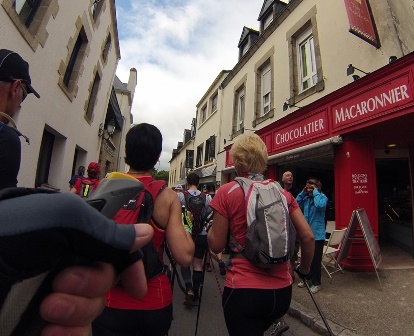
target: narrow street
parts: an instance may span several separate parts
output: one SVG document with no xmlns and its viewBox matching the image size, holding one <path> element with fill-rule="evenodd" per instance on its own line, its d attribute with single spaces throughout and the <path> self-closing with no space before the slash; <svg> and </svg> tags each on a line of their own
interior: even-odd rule
<svg viewBox="0 0 414 336">
<path fill-rule="evenodd" d="M 197 336 L 223 336 L 228 335 L 227 332 L 221 305 L 221 296 L 219 286 L 223 289 L 223 284 L 226 277 L 219 274 L 217 264 L 215 264 L 217 271 L 216 277 L 214 272 L 206 272 L 199 317 Z M 174 319 L 168 336 L 188 336 L 195 335 L 198 307 L 188 308 L 183 305 L 184 299 L 184 295 L 175 281 L 174 286 Z M 282 334 L 285 336 L 314 336 L 318 335 L 311 330 L 305 325 L 296 319 L 287 314 L 284 318 L 286 322 L 289 326 L 289 330 Z M 271 329 L 264 334 L 267 336 L 271 333 Z"/>
</svg>

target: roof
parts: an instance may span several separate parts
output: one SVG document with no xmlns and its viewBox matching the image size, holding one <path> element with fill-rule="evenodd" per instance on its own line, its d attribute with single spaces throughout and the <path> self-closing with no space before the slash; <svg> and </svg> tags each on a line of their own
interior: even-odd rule
<svg viewBox="0 0 414 336">
<path fill-rule="evenodd" d="M 259 31 L 255 30 L 255 29 L 244 26 L 242 32 L 238 45 L 239 48 L 243 43 L 249 34 L 255 35 L 257 36 L 259 35 Z"/>
</svg>

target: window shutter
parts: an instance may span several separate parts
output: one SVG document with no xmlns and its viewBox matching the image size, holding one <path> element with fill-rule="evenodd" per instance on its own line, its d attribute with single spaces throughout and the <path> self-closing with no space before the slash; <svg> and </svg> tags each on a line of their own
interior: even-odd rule
<svg viewBox="0 0 414 336">
<path fill-rule="evenodd" d="M 210 137 L 210 151 L 209 156 L 210 158 L 214 158 L 215 156 L 215 144 L 216 136 L 214 135 Z"/>
<path fill-rule="evenodd" d="M 186 150 L 186 155 L 185 168 L 191 168 L 192 170 L 194 163 L 194 150 Z"/>
</svg>

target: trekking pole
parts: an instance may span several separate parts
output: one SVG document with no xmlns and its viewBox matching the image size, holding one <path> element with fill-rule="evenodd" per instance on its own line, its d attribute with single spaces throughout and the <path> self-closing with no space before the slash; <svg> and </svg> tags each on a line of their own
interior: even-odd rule
<svg viewBox="0 0 414 336">
<path fill-rule="evenodd" d="M 210 263 L 212 266 L 213 273 L 216 281 L 216 283 L 218 287 L 219 292 L 221 297 L 223 296 L 223 291 L 221 287 L 219 279 L 217 275 L 217 271 L 214 265 L 213 259 L 214 261 L 215 259 L 218 263 L 218 259 L 214 254 L 214 257 L 212 253 L 210 253 Z"/>
<path fill-rule="evenodd" d="M 334 336 L 334 335 L 323 313 L 312 292 L 311 293 L 310 287 L 306 279 L 302 279 L 302 280 L 305 284 L 310 295 L 321 317 L 327 329 L 330 336 Z"/>
<path fill-rule="evenodd" d="M 205 273 L 207 258 L 207 254 L 209 250 L 209 248 L 207 245 L 206 251 L 204 257 L 203 266 L 202 277 L 202 281 L 200 286 L 199 301 L 198 309 L 197 314 L 196 322 L 195 335 L 196 336 L 198 331 L 198 327 L 200 312 L 201 304 L 202 300 L 202 296 L 204 284 Z"/>
</svg>

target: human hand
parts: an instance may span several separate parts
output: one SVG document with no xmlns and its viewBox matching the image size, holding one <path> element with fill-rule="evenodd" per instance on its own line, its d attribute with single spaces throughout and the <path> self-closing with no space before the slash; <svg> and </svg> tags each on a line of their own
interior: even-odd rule
<svg viewBox="0 0 414 336">
<path fill-rule="evenodd" d="M 307 273 L 302 271 L 300 267 L 300 264 L 297 264 L 296 268 L 295 266 L 295 271 L 302 280 L 309 280 L 311 275 L 310 271 L 308 272 Z"/>
<path fill-rule="evenodd" d="M 106 218 L 87 204 L 79 196 L 66 193 L 56 194 L 36 194 L 0 200 L 0 212 L 3 216 L 0 228 L 0 302 L 4 302 L 0 309 L 1 335 L 40 335 L 47 322 L 55 324 L 60 321 L 47 316 L 59 300 L 63 304 L 69 297 L 76 310 L 67 310 L 67 318 L 71 323 L 62 320 L 62 325 L 75 327 L 83 332 L 90 321 L 100 313 L 96 308 L 102 309 L 103 295 L 110 287 L 103 279 L 109 280 L 110 284 L 114 284 L 114 275 L 108 274 L 106 268 L 97 272 L 99 281 L 103 281 L 103 288 L 96 284 L 96 279 L 82 284 L 81 280 L 93 277 L 90 273 L 80 273 L 79 280 L 75 275 L 64 280 L 71 289 L 56 287 L 55 275 L 79 267 L 96 273 L 96 262 L 112 263 L 113 274 L 123 270 L 121 278 L 123 285 L 135 297 L 142 296 L 146 290 L 146 282 L 142 262 L 136 262 L 142 257 L 142 253 L 136 250 L 151 240 L 153 233 L 152 229 L 148 224 L 130 225 L 120 225 Z M 47 318 L 45 322 L 39 315 L 39 305 Z M 80 322 L 78 311 L 82 311 L 83 319 Z M 1 317 L 8 316 L 7 323 Z"/>
<path fill-rule="evenodd" d="M 52 336 L 81 335 L 90 336 L 90 324 L 102 311 L 105 305 L 105 299 L 103 295 L 121 278 L 122 283 L 129 293 L 136 298 L 142 297 L 146 292 L 146 281 L 144 267 L 141 259 L 123 271 L 120 276 L 116 273 L 115 269 L 111 264 L 105 263 L 97 263 L 87 266 L 74 266 L 63 270 L 55 277 L 52 286 L 53 292 L 46 297 L 42 302 L 40 306 L 40 316 L 49 323 L 42 331 L 42 336 Z M 140 224 L 135 226 L 136 232 L 136 238 L 132 251 L 136 250 L 149 242 L 153 234 L 153 229 L 148 225 Z"/>
</svg>

